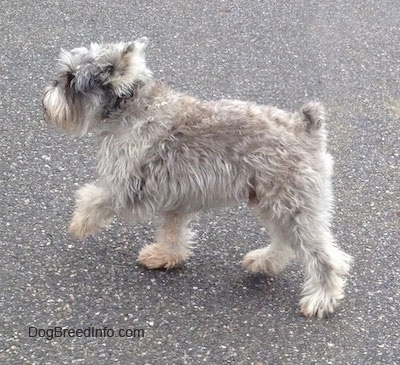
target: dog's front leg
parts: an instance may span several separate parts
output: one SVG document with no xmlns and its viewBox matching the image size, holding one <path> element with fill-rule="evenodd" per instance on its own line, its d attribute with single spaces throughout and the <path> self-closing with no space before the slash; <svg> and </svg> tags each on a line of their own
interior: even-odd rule
<svg viewBox="0 0 400 365">
<path fill-rule="evenodd" d="M 109 204 L 106 192 L 101 188 L 93 184 L 86 184 L 78 190 L 76 200 L 76 207 L 69 227 L 69 231 L 72 236 L 79 239 L 83 239 L 88 236 L 96 233 L 108 224 L 110 223 L 113 217 L 114 213 Z"/>
<path fill-rule="evenodd" d="M 174 267 L 189 257 L 191 253 L 192 240 L 194 235 L 187 226 L 191 219 L 192 214 L 183 214 L 176 212 L 163 214 L 161 224 L 157 233 L 155 243 L 143 247 L 139 254 L 138 260 L 141 264 L 150 269 L 158 269 L 160 268 L 169 269 Z"/>
</svg>

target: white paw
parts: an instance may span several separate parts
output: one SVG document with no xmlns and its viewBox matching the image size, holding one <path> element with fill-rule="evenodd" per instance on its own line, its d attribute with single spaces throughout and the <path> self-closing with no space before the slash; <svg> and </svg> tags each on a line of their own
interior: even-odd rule
<svg viewBox="0 0 400 365">
<path fill-rule="evenodd" d="M 251 272 L 257 273 L 259 272 L 263 272 L 264 270 L 265 263 L 261 259 L 260 257 L 263 250 L 264 249 L 258 249 L 248 252 L 244 257 L 242 263 L 243 268 L 248 271 Z"/>
<path fill-rule="evenodd" d="M 270 257 L 270 251 L 268 247 L 254 250 L 246 254 L 243 260 L 242 264 L 245 270 L 251 272 L 258 273 L 263 272 L 272 275 L 276 275 L 280 273 L 284 268 L 286 264 L 286 261 L 284 262 L 276 257 Z"/>
<path fill-rule="evenodd" d="M 344 296 L 343 292 L 344 280 L 336 276 L 336 285 L 332 287 L 320 286 L 321 287 L 310 288 L 308 283 L 308 288 L 302 291 L 306 293 L 301 299 L 300 302 L 300 312 L 306 317 L 314 317 L 322 318 L 334 312 L 334 310 L 338 303 Z"/>
</svg>

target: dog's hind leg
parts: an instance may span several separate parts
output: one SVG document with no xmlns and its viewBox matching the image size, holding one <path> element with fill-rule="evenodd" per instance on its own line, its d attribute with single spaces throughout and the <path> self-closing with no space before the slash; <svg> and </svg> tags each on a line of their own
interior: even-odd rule
<svg viewBox="0 0 400 365">
<path fill-rule="evenodd" d="M 302 314 L 307 317 L 314 316 L 321 318 L 333 312 L 339 300 L 344 297 L 345 276 L 350 271 L 351 257 L 337 247 L 329 229 L 323 219 L 317 216 L 312 217 L 301 213 L 292 220 L 287 230 L 287 238 L 292 244 L 297 256 L 303 265 L 305 273 L 305 280 L 302 292 L 302 298 L 300 301 L 300 309 Z"/>
<path fill-rule="evenodd" d="M 259 186 L 259 196 L 266 196 L 266 199 L 255 200 L 255 209 L 259 211 L 261 219 L 269 229 L 272 237 L 272 242 L 268 247 L 249 252 L 245 257 L 243 263 L 247 270 L 255 272 L 261 271 L 273 274 L 279 273 L 291 259 L 291 253 L 295 254 L 302 264 L 305 272 L 305 278 L 300 305 L 301 313 L 308 317 L 312 316 L 323 317 L 333 312 L 338 302 L 344 295 L 345 277 L 350 269 L 351 257 L 337 247 L 330 230 L 330 211 L 332 196 L 329 181 L 324 184 L 317 180 L 307 179 L 298 176 L 289 180 L 287 185 L 282 185 L 275 195 L 262 194 L 261 186 Z"/>
<path fill-rule="evenodd" d="M 171 269 L 189 257 L 191 253 L 191 247 L 193 242 L 194 234 L 189 230 L 188 225 L 192 217 L 192 214 L 183 214 L 175 212 L 171 212 L 163 215 L 161 218 L 161 224 L 156 235 L 155 243 L 146 246 L 141 249 L 138 260 L 141 264 L 150 269 Z"/>
<path fill-rule="evenodd" d="M 110 207 L 106 192 L 101 188 L 93 184 L 86 184 L 77 191 L 76 208 L 70 224 L 69 231 L 71 235 L 77 238 L 82 239 L 99 231 L 104 227 L 111 222 L 114 212 Z"/>
<path fill-rule="evenodd" d="M 337 247 L 332 236 L 326 219 L 326 215 L 320 212 L 313 212 L 300 209 L 296 215 L 284 218 L 280 221 L 276 220 L 276 225 L 281 225 L 285 240 L 290 245 L 303 266 L 305 273 L 305 281 L 303 286 L 302 295 L 300 302 L 300 309 L 302 314 L 307 317 L 316 316 L 321 318 L 333 312 L 339 300 L 343 298 L 344 292 L 345 281 L 343 277 L 348 274 L 351 262 L 351 257 Z"/>
<path fill-rule="evenodd" d="M 256 273 L 259 272 L 263 272 L 272 275 L 277 275 L 284 270 L 286 266 L 291 260 L 293 256 L 293 252 L 290 246 L 285 242 L 280 226 L 273 225 L 269 219 L 269 212 L 262 208 L 256 191 L 253 186 L 249 191 L 249 206 L 252 207 L 260 219 L 261 224 L 266 228 L 272 239 L 271 243 L 266 247 L 251 251 L 245 255 L 242 264 L 245 270 Z M 252 186 L 256 185 L 254 179 L 252 182 Z"/>
<path fill-rule="evenodd" d="M 266 247 L 254 250 L 246 254 L 243 260 L 243 267 L 250 272 L 263 272 L 272 275 L 277 275 L 283 271 L 286 266 L 291 260 L 293 256 L 293 252 L 290 246 L 286 242 L 281 231 L 281 227 L 272 225 L 266 220 L 264 220 L 262 214 L 260 214 L 261 220 L 271 237 L 271 243 Z"/>
</svg>

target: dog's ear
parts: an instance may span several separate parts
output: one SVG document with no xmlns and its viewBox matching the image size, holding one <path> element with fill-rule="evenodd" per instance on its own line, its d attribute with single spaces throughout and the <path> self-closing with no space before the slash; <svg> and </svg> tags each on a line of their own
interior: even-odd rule
<svg viewBox="0 0 400 365">
<path fill-rule="evenodd" d="M 149 39 L 146 37 L 142 37 L 132 42 L 128 42 L 124 44 L 123 52 L 121 53 L 125 54 L 134 52 L 135 53 L 140 53 L 144 51 L 146 49 L 149 42 Z"/>
<path fill-rule="evenodd" d="M 70 51 L 64 50 L 66 49 L 61 48 L 60 53 L 58 59 L 58 71 L 62 73 L 63 72 L 69 72 L 74 73 L 78 68 L 83 61 L 83 59 L 87 56 L 89 52 L 87 48 L 83 47 L 79 47 L 74 49 Z"/>
<path fill-rule="evenodd" d="M 132 50 L 139 53 L 144 52 L 147 47 L 149 43 L 149 39 L 146 37 L 141 37 L 133 42 L 133 49 Z M 132 46 L 132 43 L 130 43 L 131 44 Z"/>
<path fill-rule="evenodd" d="M 87 49 L 83 47 L 74 49 L 71 52 L 61 49 L 58 66 L 59 77 L 60 81 L 62 80 L 66 89 L 68 90 L 85 93 L 92 89 L 98 84 L 100 72 L 93 59 L 94 58 L 89 57 L 89 53 Z"/>
<path fill-rule="evenodd" d="M 134 42 L 128 42 L 124 44 L 124 47 L 122 53 L 124 55 L 130 53 L 132 53 L 133 52 L 135 47 L 134 46 Z"/>
</svg>

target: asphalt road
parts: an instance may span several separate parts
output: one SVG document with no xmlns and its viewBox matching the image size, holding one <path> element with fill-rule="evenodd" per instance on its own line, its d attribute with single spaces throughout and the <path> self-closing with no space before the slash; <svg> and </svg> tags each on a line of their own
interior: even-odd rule
<svg viewBox="0 0 400 365">
<path fill-rule="evenodd" d="M 399 248 L 400 214 L 400 136 L 400 4 L 399 0 L 331 1 L 326 0 L 294 1 L 207 0 L 183 1 L 107 1 L 103 0 L 43 1 L 2 0 L 0 16 L 1 35 L 0 46 L 1 83 L 0 116 L 1 141 L 0 364 L 381 364 L 400 364 L 400 259 Z M 130 40 L 143 35 L 149 36 L 148 62 L 155 74 L 177 88 L 205 98 L 232 97 L 295 109 L 305 100 L 318 98 L 328 106 L 331 151 L 336 160 L 335 171 L 336 213 L 333 227 L 339 244 L 355 258 L 346 297 L 334 315 L 325 320 L 306 319 L 299 315 L 298 302 L 303 273 L 295 262 L 278 278 L 247 274 L 241 267 L 241 259 L 248 250 L 264 246 L 268 238 L 246 206 L 204 213 L 193 226 L 198 235 L 195 256 L 181 268 L 169 271 L 146 271 L 135 262 L 140 247 L 152 241 L 153 225 L 132 225 L 118 221 L 100 235 L 82 242 L 73 241 L 65 231 L 73 208 L 73 193 L 80 184 L 95 179 L 95 142 L 92 136 L 76 141 L 46 125 L 41 117 L 40 100 L 42 90 L 53 74 L 55 60 L 61 47 L 70 48 L 96 41 Z M 64 337 L 32 337 L 36 330 L 58 327 L 76 331 Z M 128 337 L 78 337 L 80 331 L 91 327 L 101 329 L 106 336 L 123 329 Z"/>
</svg>

